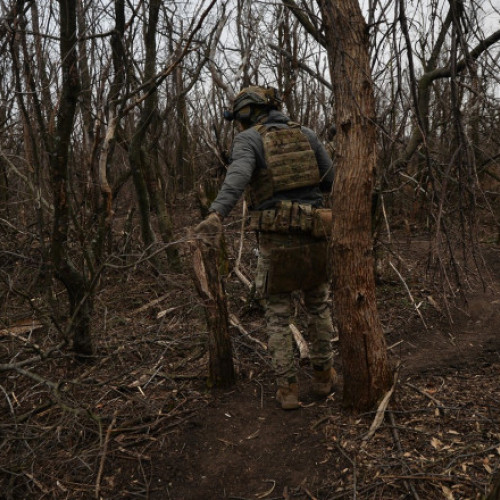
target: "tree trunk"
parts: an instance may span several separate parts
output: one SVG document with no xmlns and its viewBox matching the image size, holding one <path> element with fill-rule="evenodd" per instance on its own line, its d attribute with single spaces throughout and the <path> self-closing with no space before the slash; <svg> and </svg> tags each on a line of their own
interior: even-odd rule
<svg viewBox="0 0 500 500">
<path fill-rule="evenodd" d="M 54 214 L 51 251 L 55 273 L 56 277 L 63 283 L 67 290 L 70 304 L 71 321 L 70 330 L 73 335 L 73 348 L 79 355 L 89 355 L 93 353 L 90 331 L 90 318 L 92 310 L 92 298 L 85 275 L 77 270 L 72 263 L 68 253 L 68 240 L 69 220 L 68 159 L 71 135 L 73 130 L 76 106 L 80 88 L 80 83 L 77 66 L 76 41 L 76 13 L 74 1 L 66 0 L 59 0 L 60 14 L 60 41 L 62 73 L 62 92 L 57 117 L 57 123 L 55 132 L 49 139 L 51 151 L 50 158 L 50 164 L 52 188 L 54 203 Z"/>
<path fill-rule="evenodd" d="M 175 71 L 175 76 L 177 99 L 177 115 L 178 137 L 176 147 L 176 174 L 179 179 L 179 184 L 183 193 L 189 192 L 193 187 L 194 183 L 193 178 L 192 163 L 188 157 L 190 153 L 188 130 L 189 124 L 186 97 L 184 94 L 183 72 L 181 67 L 177 67 Z"/>
<path fill-rule="evenodd" d="M 155 241 L 155 236 L 151 226 L 150 213 L 151 204 L 150 195 L 147 184 L 147 168 L 144 142 L 157 106 L 156 84 L 151 79 L 155 73 L 156 55 L 156 30 L 161 0 L 152 0 L 149 7 L 149 15 L 145 38 L 146 57 L 143 82 L 151 82 L 145 84 L 146 97 L 141 112 L 129 149 L 129 160 L 132 171 L 134 184 L 138 199 L 143 242 L 149 248 Z"/>
<path fill-rule="evenodd" d="M 229 327 L 226 297 L 222 281 L 219 272 L 218 265 L 220 248 L 209 247 L 198 240 L 193 247 L 193 259 L 194 281 L 198 292 L 204 303 L 209 339 L 209 385 L 220 387 L 228 387 L 234 384 L 235 376 Z"/>
<path fill-rule="evenodd" d="M 367 30 L 358 2 L 354 0 L 319 0 L 324 22 L 330 68 L 334 91 L 337 131 L 336 177 L 333 192 L 333 210 L 334 216 L 332 243 L 333 283 L 335 306 L 340 332 L 340 342 L 344 379 L 344 404 L 349 408 L 362 411 L 373 408 L 392 384 L 392 375 L 387 358 L 387 350 L 376 303 L 373 262 L 373 240 L 371 232 L 371 203 L 377 154 L 376 141 L 374 92 L 370 72 Z"/>
<path fill-rule="evenodd" d="M 0 213 L 5 214 L 9 217 L 9 205 L 8 207 L 9 195 L 8 183 L 7 170 L 6 165 L 3 159 L 0 156 Z"/>
</svg>

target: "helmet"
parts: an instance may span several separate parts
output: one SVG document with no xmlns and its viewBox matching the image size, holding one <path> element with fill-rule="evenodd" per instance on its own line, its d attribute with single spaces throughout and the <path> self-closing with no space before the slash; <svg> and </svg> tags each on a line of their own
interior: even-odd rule
<svg viewBox="0 0 500 500">
<path fill-rule="evenodd" d="M 282 100 L 279 93 L 276 89 L 271 87 L 250 86 L 242 89 L 235 97 L 233 103 L 232 111 L 226 110 L 224 113 L 224 118 L 228 120 L 242 120 L 249 119 L 252 114 L 252 107 L 259 106 L 269 108 L 280 109 Z"/>
</svg>

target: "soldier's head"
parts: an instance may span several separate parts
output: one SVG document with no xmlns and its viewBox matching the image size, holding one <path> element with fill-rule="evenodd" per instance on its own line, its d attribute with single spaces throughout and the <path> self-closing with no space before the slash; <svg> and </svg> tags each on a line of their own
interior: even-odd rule
<svg viewBox="0 0 500 500">
<path fill-rule="evenodd" d="M 224 118 L 230 120 L 237 120 L 245 129 L 257 123 L 260 118 L 272 109 L 280 109 L 282 101 L 280 94 L 276 89 L 271 87 L 249 86 L 241 90 L 234 98 L 232 106 L 232 110 L 225 111 Z"/>
</svg>

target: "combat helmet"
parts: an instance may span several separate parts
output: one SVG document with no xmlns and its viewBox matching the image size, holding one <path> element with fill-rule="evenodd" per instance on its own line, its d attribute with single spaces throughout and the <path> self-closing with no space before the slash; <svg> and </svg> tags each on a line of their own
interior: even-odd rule
<svg viewBox="0 0 500 500">
<path fill-rule="evenodd" d="M 281 97 L 278 91 L 272 87 L 250 86 L 244 88 L 235 96 L 231 110 L 224 111 L 224 118 L 228 120 L 236 119 L 237 121 L 249 120 L 256 109 L 262 108 L 269 109 L 280 109 L 282 101 Z"/>
</svg>

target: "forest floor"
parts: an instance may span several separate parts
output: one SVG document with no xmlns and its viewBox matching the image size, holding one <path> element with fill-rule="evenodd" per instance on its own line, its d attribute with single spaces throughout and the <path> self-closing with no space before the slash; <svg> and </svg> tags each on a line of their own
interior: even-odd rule
<svg viewBox="0 0 500 500">
<path fill-rule="evenodd" d="M 0 498 L 33 498 L 171 499 L 175 500 L 216 499 L 251 500 L 268 499 L 482 499 L 500 465 L 500 248 L 488 242 L 482 250 L 490 274 L 484 276 L 486 286 L 467 289 L 467 305 L 459 307 L 450 299 L 448 309 L 424 276 L 427 242 L 416 237 L 405 237 L 391 247 L 391 258 L 400 271 L 401 278 L 388 265 L 380 272 L 377 291 L 378 305 L 392 363 L 400 364 L 399 376 L 383 422 L 371 438 L 365 439 L 375 416 L 375 411 L 353 416 L 342 407 L 342 383 L 329 398 L 318 400 L 309 395 L 311 368 L 305 360 L 300 367 L 301 409 L 286 412 L 276 407 L 274 381 L 267 350 L 262 311 L 250 301 L 247 287 L 232 272 L 225 278 L 230 310 L 250 337 L 231 327 L 237 383 L 228 390 L 209 389 L 206 382 L 208 356 L 203 309 L 188 272 L 157 275 L 144 269 L 110 272 L 103 280 L 95 308 L 94 338 L 98 354 L 91 363 L 77 363 L 66 350 L 2 373 L 0 417 Z M 0 331 L 0 362 L 32 358 L 57 343 L 58 335 L 51 327 L 37 325 L 40 319 L 9 295 L 9 303 L 1 308 L 9 327 Z M 226 222 L 228 253 L 232 264 L 240 246 L 238 216 Z M 255 263 L 253 236 L 245 237 L 241 270 L 251 277 Z M 295 323 L 305 335 L 305 313 L 297 296 Z M 335 366 L 342 373 L 337 338 Z M 193 224 L 187 215 L 184 228 Z M 25 327 L 28 312 L 32 327 Z"/>
</svg>

